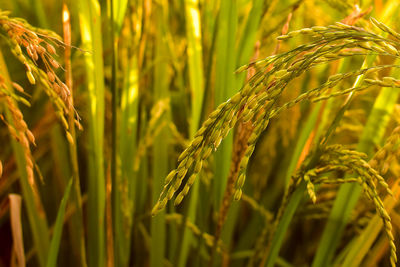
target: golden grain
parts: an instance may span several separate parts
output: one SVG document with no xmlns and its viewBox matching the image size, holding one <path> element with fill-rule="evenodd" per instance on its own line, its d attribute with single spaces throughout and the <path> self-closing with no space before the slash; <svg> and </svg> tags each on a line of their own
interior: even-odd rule
<svg viewBox="0 0 400 267">
<path fill-rule="evenodd" d="M 36 83 L 35 79 L 32 73 L 33 72 L 28 71 L 27 70 L 26 75 L 30 83 L 33 85 Z"/>
</svg>

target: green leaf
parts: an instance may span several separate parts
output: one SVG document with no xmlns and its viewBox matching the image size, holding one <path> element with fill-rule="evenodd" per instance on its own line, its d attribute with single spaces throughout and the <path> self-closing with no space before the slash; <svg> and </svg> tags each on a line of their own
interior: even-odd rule
<svg viewBox="0 0 400 267">
<path fill-rule="evenodd" d="M 65 211 L 70 193 L 73 181 L 71 178 L 67 186 L 58 211 L 54 228 L 53 236 L 50 243 L 49 252 L 46 267 L 50 267 L 57 266 L 57 259 L 62 233 L 63 228 Z"/>
</svg>

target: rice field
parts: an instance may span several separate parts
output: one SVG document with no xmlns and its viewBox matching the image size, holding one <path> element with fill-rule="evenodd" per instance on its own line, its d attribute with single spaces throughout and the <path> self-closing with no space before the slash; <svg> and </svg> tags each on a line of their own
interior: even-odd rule
<svg viewBox="0 0 400 267">
<path fill-rule="evenodd" d="M 400 30 L 398 1 L 298 0 L 78 0 L 0 0 L 0 266 L 39 266 L 125 267 L 132 266 L 166 267 L 203 266 L 264 267 L 397 266 L 400 220 L 398 199 L 400 195 L 400 104 Z"/>
</svg>

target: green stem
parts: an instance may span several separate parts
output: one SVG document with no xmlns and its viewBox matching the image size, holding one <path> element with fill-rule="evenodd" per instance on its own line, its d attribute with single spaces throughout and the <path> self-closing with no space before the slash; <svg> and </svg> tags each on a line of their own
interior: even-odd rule
<svg viewBox="0 0 400 267">
<path fill-rule="evenodd" d="M 105 188 L 104 165 L 104 151 L 103 147 L 104 135 L 104 98 L 105 94 L 104 85 L 103 55 L 101 25 L 101 13 L 99 3 L 95 0 L 82 0 L 77 3 L 77 11 L 79 16 L 83 49 L 90 51 L 84 54 L 87 78 L 87 85 L 89 96 L 89 104 L 90 108 L 89 117 L 89 160 L 88 193 L 88 265 L 91 267 L 103 267 L 105 264 L 105 222 L 104 218 L 105 212 Z"/>
</svg>

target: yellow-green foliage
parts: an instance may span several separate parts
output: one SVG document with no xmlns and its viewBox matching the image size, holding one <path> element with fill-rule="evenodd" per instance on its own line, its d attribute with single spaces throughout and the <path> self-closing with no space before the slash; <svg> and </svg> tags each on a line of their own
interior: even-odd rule
<svg viewBox="0 0 400 267">
<path fill-rule="evenodd" d="M 171 1 L 132 0 L 0 1 L 0 207 L 0 234 L 4 253 L 0 254 L 0 265 L 57 266 L 314 266 L 396 266 L 399 224 L 398 206 L 400 165 L 399 160 L 400 116 L 398 98 L 400 87 L 400 39 L 397 1 L 332 1 L 193 0 Z M 16 204 L 8 205 L 9 194 L 20 194 L 23 200 L 21 217 Z"/>
</svg>

